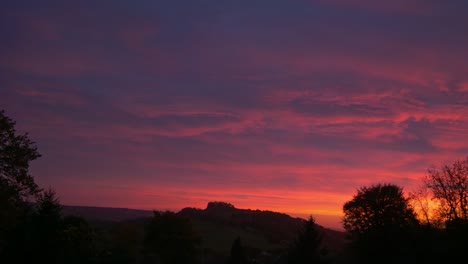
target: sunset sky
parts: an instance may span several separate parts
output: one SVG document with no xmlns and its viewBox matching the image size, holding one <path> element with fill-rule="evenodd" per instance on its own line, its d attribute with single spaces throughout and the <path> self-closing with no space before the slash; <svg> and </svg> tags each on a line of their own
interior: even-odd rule
<svg viewBox="0 0 468 264">
<path fill-rule="evenodd" d="M 285 212 L 295 216 L 316 215 L 317 223 L 339 229 L 343 203 L 352 198 L 358 187 L 382 182 L 398 184 L 408 192 L 418 187 L 428 168 L 466 157 L 468 146 L 468 1 L 395 0 L 391 1 L 356 0 L 170 1 L 16 1 L 6 0 L 0 10 L 0 110 L 16 121 L 19 132 L 28 132 L 43 156 L 32 163 L 31 173 L 40 186 L 54 188 L 63 204 L 177 210 L 186 207 L 204 208 L 209 201 L 226 201 L 237 207 Z"/>
</svg>

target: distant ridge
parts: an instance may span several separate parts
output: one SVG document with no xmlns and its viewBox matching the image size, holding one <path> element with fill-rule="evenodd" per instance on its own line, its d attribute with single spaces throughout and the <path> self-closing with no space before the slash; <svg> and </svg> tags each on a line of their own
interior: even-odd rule
<svg viewBox="0 0 468 264">
<path fill-rule="evenodd" d="M 63 205 L 63 211 L 64 215 L 73 215 L 80 216 L 88 220 L 112 221 L 115 222 L 125 221 L 134 219 L 151 217 L 153 215 L 153 211 L 149 210 L 144 210 L 124 208 L 103 207 L 85 206 L 81 206 Z"/>
<path fill-rule="evenodd" d="M 293 217 L 287 214 L 283 213 L 266 210 L 239 209 L 230 203 L 220 202 L 209 202 L 205 209 L 190 208 L 190 207 L 182 209 L 179 213 L 188 217 L 196 222 L 209 223 L 214 226 L 219 225 L 232 228 L 239 228 L 246 231 L 262 235 L 266 239 L 268 243 L 279 246 L 285 245 L 294 239 L 297 234 L 298 230 L 302 228 L 306 221 L 305 219 L 297 217 Z M 341 250 L 345 242 L 345 233 L 324 227 L 318 224 L 317 225 L 323 232 L 324 244 L 328 247 L 337 250 Z"/>
<path fill-rule="evenodd" d="M 230 245 L 237 235 L 241 235 L 247 239 L 245 243 L 253 245 L 263 245 L 264 248 L 273 248 L 282 247 L 293 239 L 299 228 L 305 223 L 305 219 L 297 217 L 293 217 L 284 213 L 265 210 L 239 209 L 229 203 L 216 201 L 207 203 L 207 208 L 203 209 L 188 207 L 184 208 L 177 213 L 191 219 L 204 238 L 205 244 L 211 247 L 216 248 L 230 249 Z M 122 208 L 65 205 L 63 208 L 64 215 L 73 215 L 80 216 L 90 221 L 105 222 L 119 222 L 139 219 L 146 220 L 153 216 L 153 210 L 145 210 Z M 317 225 L 323 232 L 324 244 L 335 251 L 340 251 L 345 246 L 345 232 L 334 230 Z"/>
</svg>

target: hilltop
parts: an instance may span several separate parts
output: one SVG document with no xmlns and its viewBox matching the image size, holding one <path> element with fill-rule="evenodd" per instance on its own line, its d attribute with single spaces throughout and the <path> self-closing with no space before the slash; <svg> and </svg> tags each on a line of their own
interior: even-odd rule
<svg viewBox="0 0 468 264">
<path fill-rule="evenodd" d="M 189 217 L 193 221 L 207 241 L 212 247 L 229 248 L 231 242 L 235 239 L 236 235 L 243 237 L 247 246 L 257 247 L 264 249 L 280 249 L 286 247 L 294 238 L 298 230 L 305 224 L 306 219 L 291 216 L 287 214 L 283 213 L 265 210 L 238 209 L 231 204 L 223 202 L 208 202 L 206 209 L 188 208 L 183 209 L 178 213 Z M 318 225 L 323 233 L 323 242 L 325 247 L 333 251 L 341 251 L 346 241 L 344 232 L 334 230 Z M 215 238 L 221 236 L 224 238 Z"/>
<path fill-rule="evenodd" d="M 253 250 L 266 251 L 272 251 L 284 249 L 292 240 L 300 227 L 305 223 L 306 219 L 291 216 L 284 213 L 265 210 L 240 209 L 229 203 L 214 201 L 216 202 L 209 202 L 205 209 L 187 207 L 176 213 L 190 218 L 203 240 L 203 247 L 207 250 L 215 252 L 224 255 L 228 254 L 233 241 L 237 236 L 241 237 L 245 246 Z M 75 215 L 80 216 L 94 223 L 99 222 L 115 223 L 130 221 L 144 223 L 152 217 L 154 211 L 123 208 L 95 207 L 78 206 L 63 206 L 64 215 Z M 318 225 L 323 232 L 323 242 L 325 247 L 332 252 L 340 252 L 343 248 L 346 241 L 344 232 L 334 230 Z"/>
</svg>

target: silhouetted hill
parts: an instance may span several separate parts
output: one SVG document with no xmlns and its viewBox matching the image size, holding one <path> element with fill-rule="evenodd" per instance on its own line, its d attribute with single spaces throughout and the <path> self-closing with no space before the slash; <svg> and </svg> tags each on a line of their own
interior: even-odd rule
<svg viewBox="0 0 468 264">
<path fill-rule="evenodd" d="M 239 236 L 250 237 L 254 234 L 257 239 L 256 243 L 250 243 L 246 241 L 247 244 L 263 245 L 263 248 L 282 248 L 286 246 L 293 240 L 299 229 L 305 224 L 306 220 L 302 218 L 292 217 L 286 214 L 282 213 L 265 210 L 237 209 L 232 204 L 221 202 L 210 202 L 205 209 L 189 208 L 182 209 L 179 213 L 192 219 L 199 227 L 203 233 L 217 233 L 227 234 L 231 233 L 231 243 L 235 237 L 232 230 L 237 230 Z M 341 251 L 345 243 L 345 233 L 323 227 L 319 225 L 317 226 L 323 231 L 324 245 L 332 251 Z M 221 241 L 217 241 L 212 244 L 219 245 Z M 262 242 L 257 241 L 260 237 L 264 239 Z"/>
<path fill-rule="evenodd" d="M 205 209 L 193 208 L 188 207 L 181 210 L 178 213 L 191 219 L 197 229 L 201 235 L 203 240 L 203 246 L 208 249 L 216 251 L 224 254 L 228 254 L 232 243 L 237 236 L 241 237 L 244 245 L 251 248 L 255 248 L 259 250 L 278 250 L 286 248 L 297 233 L 298 229 L 305 223 L 305 219 L 290 216 L 286 214 L 282 213 L 265 210 L 240 209 L 228 203 L 222 202 L 210 202 Z M 80 216 L 91 222 L 121 222 L 139 219 L 149 219 L 154 213 L 150 210 L 142 210 L 123 208 L 91 207 L 84 206 L 63 206 L 63 211 L 65 215 L 75 215 Z M 318 225 L 323 232 L 324 244 L 331 252 L 339 252 L 344 246 L 345 242 L 345 233 L 323 227 Z M 142 224 L 147 221 L 141 221 Z"/>
<path fill-rule="evenodd" d="M 100 207 L 82 206 L 72 206 L 67 205 L 63 206 L 63 215 L 75 215 L 80 216 L 90 221 L 108 221 L 117 222 L 136 219 L 141 218 L 147 218 L 152 216 L 153 212 L 149 210 L 143 210 L 123 208 Z"/>
</svg>

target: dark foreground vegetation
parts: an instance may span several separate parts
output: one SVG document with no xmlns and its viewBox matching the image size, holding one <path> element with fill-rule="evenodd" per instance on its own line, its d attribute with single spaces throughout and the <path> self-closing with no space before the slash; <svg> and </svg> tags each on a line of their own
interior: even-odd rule
<svg viewBox="0 0 468 264">
<path fill-rule="evenodd" d="M 360 187 L 354 197 L 343 205 L 343 226 L 347 232 L 333 231 L 317 225 L 312 216 L 306 220 L 279 213 L 267 211 L 239 209 L 230 204 L 222 202 L 210 202 L 206 209 L 186 208 L 178 212 L 162 211 L 151 212 L 123 210 L 120 219 L 105 213 L 97 217 L 103 211 L 95 208 L 74 208 L 61 205 L 52 189 L 44 190 L 39 187 L 29 173 L 29 163 L 41 156 L 27 134 L 18 134 L 15 129 L 15 122 L 2 111 L 0 115 L 0 263 L 7 263 L 227 263 L 438 263 L 450 263 L 466 258 L 468 247 L 468 158 L 437 168 L 430 169 L 422 182 L 424 187 L 418 192 L 405 194 L 402 187 L 388 183 L 380 183 L 370 186 Z"/>
</svg>

